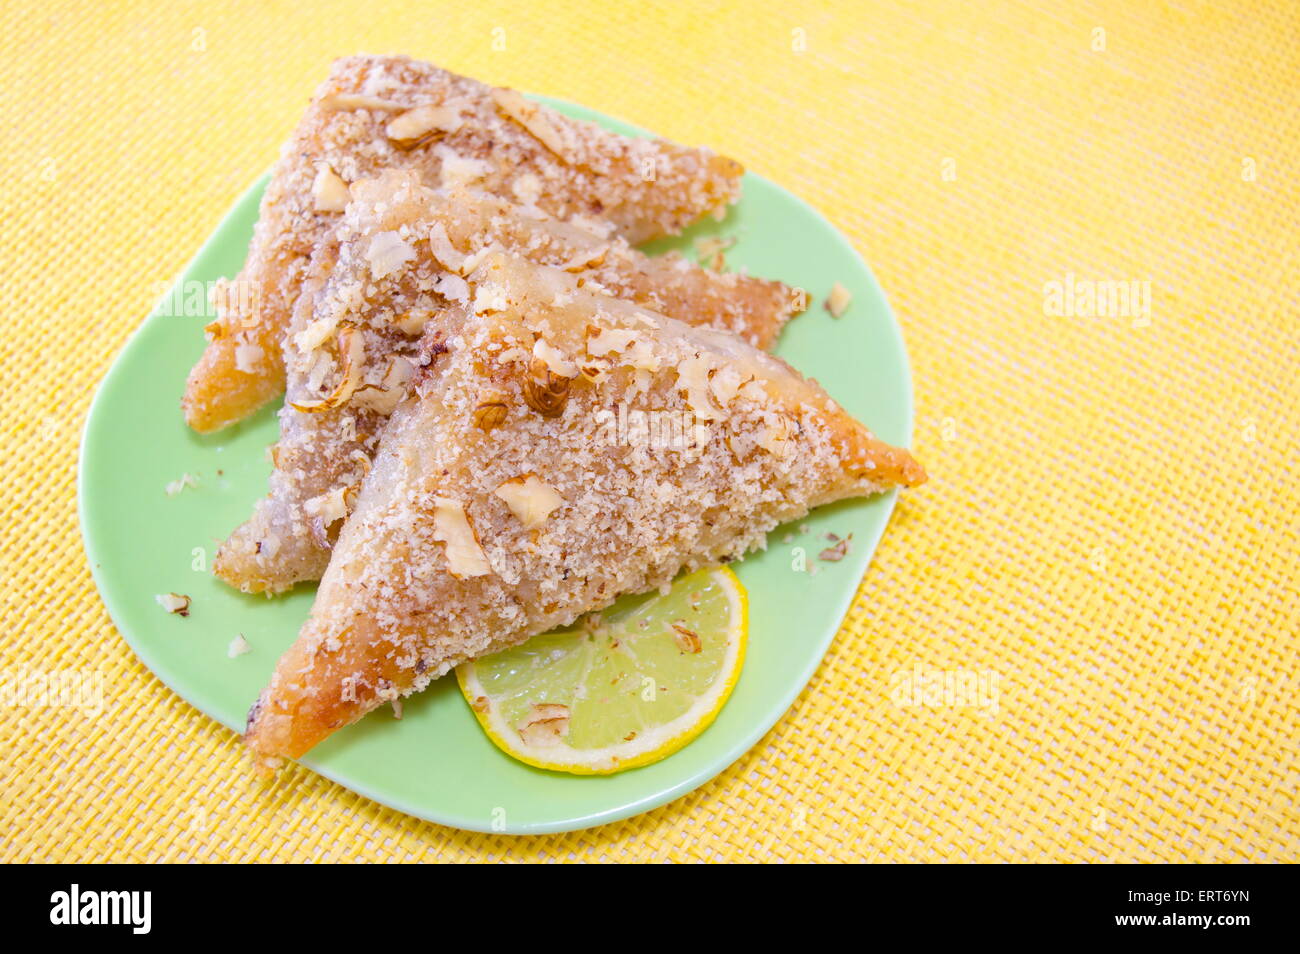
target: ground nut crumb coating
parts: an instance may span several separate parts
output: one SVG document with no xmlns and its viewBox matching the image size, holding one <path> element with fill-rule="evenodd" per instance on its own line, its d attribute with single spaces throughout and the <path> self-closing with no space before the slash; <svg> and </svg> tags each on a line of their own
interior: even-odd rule
<svg viewBox="0 0 1300 954">
<path fill-rule="evenodd" d="M 414 382 L 414 394 L 394 412 L 352 515 L 342 531 L 309 619 L 252 712 L 245 740 L 260 757 L 295 756 L 382 703 L 415 691 L 459 663 L 518 643 L 607 605 L 620 595 L 665 585 L 680 572 L 734 559 L 763 544 L 766 532 L 822 503 L 923 482 L 925 473 L 907 451 L 884 444 L 844 412 L 815 382 L 727 333 L 694 327 L 582 288 L 574 275 L 493 254 L 472 274 L 473 304 L 448 310 L 438 354 Z M 497 490 L 531 477 L 554 493 L 541 525 L 526 520 Z M 650 441 L 619 424 L 634 411 L 687 421 L 681 442 Z M 476 414 L 486 394 L 506 407 L 502 421 L 484 431 Z M 537 388 L 563 397 L 538 409 Z"/>
</svg>

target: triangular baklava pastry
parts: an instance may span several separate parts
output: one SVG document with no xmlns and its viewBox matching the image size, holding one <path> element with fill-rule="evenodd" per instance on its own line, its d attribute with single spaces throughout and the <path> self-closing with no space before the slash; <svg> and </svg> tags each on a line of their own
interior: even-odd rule
<svg viewBox="0 0 1300 954">
<path fill-rule="evenodd" d="M 412 395 L 394 412 L 352 515 L 343 528 L 309 619 L 250 713 L 246 741 L 259 757 L 295 757 L 377 706 L 421 688 L 459 663 L 521 642 L 607 605 L 620 595 L 667 585 L 680 571 L 730 561 L 763 544 L 766 532 L 822 503 L 922 483 L 925 473 L 907 451 L 886 445 L 841 409 L 817 384 L 733 335 L 687 325 L 626 302 L 581 289 L 575 276 L 496 253 L 470 275 L 471 306 L 448 313 L 430 363 L 415 376 Z"/>
<path fill-rule="evenodd" d="M 676 255 L 648 258 L 617 236 L 607 237 L 484 194 L 429 189 L 412 172 L 388 172 L 376 180 L 355 183 L 353 198 L 336 232 L 321 243 L 315 255 L 283 346 L 289 383 L 268 495 L 218 552 L 213 571 L 228 583 L 249 592 L 279 592 L 301 581 L 319 579 L 328 562 L 331 546 L 373 456 L 384 421 L 403 396 L 413 369 L 433 356 L 419 348 L 421 337 L 449 303 L 468 304 L 470 290 L 464 278 L 486 250 L 501 249 L 578 274 L 580 282 L 690 322 L 733 331 L 763 348 L 771 344 L 785 321 L 802 306 L 800 294 L 778 282 L 703 269 Z M 429 349 L 442 340 L 432 334 Z"/>
<path fill-rule="evenodd" d="M 413 169 L 431 184 L 462 184 L 531 204 L 558 218 L 599 220 L 633 243 L 677 232 L 706 213 L 717 212 L 737 198 L 742 167 L 730 159 L 660 140 L 627 138 L 566 117 L 511 90 L 496 88 L 405 57 L 358 56 L 337 60 L 282 153 L 266 191 L 246 264 L 234 281 L 220 284 L 213 295 L 218 317 L 208 327 L 210 342 L 188 380 L 183 406 L 188 424 L 205 433 L 243 419 L 283 391 L 285 380 L 280 347 L 312 253 L 346 207 L 350 184 L 388 168 Z"/>
</svg>

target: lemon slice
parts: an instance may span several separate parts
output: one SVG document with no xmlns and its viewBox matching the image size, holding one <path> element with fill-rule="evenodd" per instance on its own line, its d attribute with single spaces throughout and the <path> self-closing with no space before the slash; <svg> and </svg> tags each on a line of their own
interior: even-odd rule
<svg viewBox="0 0 1300 954">
<path fill-rule="evenodd" d="M 732 571 L 717 567 L 677 579 L 667 594 L 655 592 L 621 599 L 602 613 L 589 615 L 572 628 L 535 637 L 523 645 L 461 665 L 457 670 L 459 686 L 489 738 L 508 755 L 536 767 L 579 774 L 607 774 L 656 762 L 685 746 L 712 722 L 734 688 L 743 663 L 748 628 L 746 592 Z"/>
</svg>

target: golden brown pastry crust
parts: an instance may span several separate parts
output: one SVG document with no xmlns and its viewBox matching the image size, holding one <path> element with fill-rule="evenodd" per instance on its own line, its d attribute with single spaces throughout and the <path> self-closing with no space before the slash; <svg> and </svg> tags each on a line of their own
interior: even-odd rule
<svg viewBox="0 0 1300 954">
<path fill-rule="evenodd" d="M 418 690 L 460 662 L 505 648 L 607 605 L 619 595 L 666 585 L 678 572 L 732 560 L 763 544 L 766 532 L 822 503 L 922 482 L 925 473 L 906 451 L 882 444 L 820 389 L 783 363 L 727 333 L 689 326 L 626 302 L 579 288 L 575 276 L 494 254 L 471 277 L 471 306 L 449 309 L 439 332 L 445 349 L 416 378 L 415 394 L 396 410 L 322 582 L 310 617 L 250 715 L 245 741 L 260 758 L 295 757 L 380 704 Z M 531 478 L 544 489 L 522 510 L 500 488 Z M 636 411 L 683 425 L 633 432 L 619 424 Z M 485 430 L 478 412 L 486 396 L 506 407 L 504 417 Z"/>
<path fill-rule="evenodd" d="M 717 211 L 738 197 L 741 167 L 732 160 L 658 140 L 630 139 L 566 117 L 505 91 L 405 57 L 356 56 L 337 60 L 279 159 L 265 194 L 247 262 L 235 280 L 217 289 L 217 318 L 209 327 L 210 343 L 190 375 L 182 405 L 188 424 L 204 433 L 243 419 L 278 394 L 286 382 L 280 347 L 313 250 L 339 218 L 314 187 L 323 166 L 348 185 L 388 168 L 413 169 L 431 184 L 462 182 L 508 197 L 524 198 L 557 218 L 599 218 L 632 243 L 676 232 L 706 213 Z M 417 145 L 389 138 L 389 125 L 409 111 L 432 103 L 448 109 Z"/>
<path fill-rule="evenodd" d="M 320 378 L 319 348 L 335 347 L 334 337 L 309 333 L 320 322 L 332 329 L 351 324 L 365 337 L 366 383 L 380 384 L 392 361 L 417 362 L 424 315 L 432 322 L 452 299 L 469 291 L 460 274 L 486 249 L 504 249 L 578 275 L 583 285 L 643 304 L 690 323 L 732 331 L 761 347 L 768 347 L 800 304 L 800 295 L 779 282 L 703 269 L 676 255 L 648 258 L 618 236 L 602 235 L 481 193 L 433 190 L 421 185 L 415 173 L 390 171 L 378 178 L 353 185 L 356 196 L 339 225 L 317 248 L 284 345 L 289 379 L 269 495 L 258 502 L 254 515 L 219 549 L 213 572 L 228 583 L 248 592 L 280 592 L 301 581 L 319 579 L 329 560 L 330 546 L 372 459 L 382 426 L 395 400 L 376 404 L 363 386 L 338 408 L 299 410 L 333 388 L 341 372 L 337 368 Z M 409 245 L 413 259 L 391 276 L 375 279 L 369 251 L 380 233 L 394 233 Z M 320 510 L 333 496 L 343 503 L 323 517 Z"/>
</svg>

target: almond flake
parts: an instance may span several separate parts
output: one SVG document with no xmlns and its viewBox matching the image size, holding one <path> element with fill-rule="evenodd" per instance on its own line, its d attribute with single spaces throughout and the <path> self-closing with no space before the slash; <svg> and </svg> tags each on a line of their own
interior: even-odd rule
<svg viewBox="0 0 1300 954">
<path fill-rule="evenodd" d="M 308 515 L 319 518 L 326 527 L 338 520 L 347 516 L 348 510 L 344 487 L 339 486 L 326 493 L 319 495 L 308 500 L 304 503 L 303 508 Z"/>
<path fill-rule="evenodd" d="M 340 327 L 337 346 L 341 368 L 340 379 L 331 393 L 323 398 L 288 403 L 296 410 L 308 413 L 316 413 L 341 406 L 349 400 L 359 385 L 364 372 L 365 344 L 362 332 L 351 323 L 345 322 Z M 319 387 L 328 366 L 323 360 L 318 360 L 309 379 L 309 385 L 313 391 Z M 329 359 L 324 351 L 318 352 L 317 359 Z"/>
<path fill-rule="evenodd" d="M 395 231 L 383 231 L 373 235 L 366 252 L 366 258 L 369 263 L 371 275 L 376 279 L 381 279 L 401 269 L 415 258 L 415 249 Z"/>
<path fill-rule="evenodd" d="M 453 499 L 438 496 L 434 501 L 434 539 L 444 542 L 448 569 L 453 577 L 461 579 L 485 575 L 492 570 L 481 548 L 462 504 Z"/>
<path fill-rule="evenodd" d="M 445 268 L 460 272 L 467 256 L 456 249 L 447 234 L 443 222 L 437 222 L 430 228 L 429 243 L 429 250 L 437 262 Z"/>
<path fill-rule="evenodd" d="M 570 718 L 570 711 L 567 705 L 551 703 L 533 704 L 531 711 L 517 726 L 521 738 L 526 744 L 534 746 L 551 746 L 559 743 L 567 731 Z"/>
<path fill-rule="evenodd" d="M 538 338 L 533 347 L 533 356 L 542 362 L 550 372 L 559 376 L 573 378 L 579 373 L 576 364 L 572 361 L 560 350 L 552 346 L 542 338 Z"/>
<path fill-rule="evenodd" d="M 416 337 L 422 334 L 426 324 L 434 312 L 426 310 L 415 310 L 396 317 L 393 324 L 405 334 L 412 337 Z"/>
<path fill-rule="evenodd" d="M 516 477 L 504 483 L 493 492 L 504 501 L 526 529 L 534 529 L 544 524 L 552 512 L 564 504 L 564 499 L 554 488 L 540 480 L 535 474 L 530 474 L 525 477 Z"/>
<path fill-rule="evenodd" d="M 454 301 L 461 304 L 467 304 L 470 299 L 470 288 L 467 282 L 458 275 L 447 273 L 440 278 L 435 286 L 435 291 L 450 301 Z"/>
<path fill-rule="evenodd" d="M 852 533 L 849 536 L 841 540 L 837 538 L 838 541 L 832 546 L 824 549 L 818 554 L 818 559 L 827 562 L 839 562 L 848 554 Z"/>
<path fill-rule="evenodd" d="M 791 428 L 788 420 L 780 415 L 773 415 L 764 427 L 762 432 L 757 439 L 757 444 L 777 457 L 783 458 L 792 452 Z"/>
<path fill-rule="evenodd" d="M 724 407 L 734 398 L 746 381 L 737 370 L 729 366 L 717 369 L 709 379 L 710 390 L 720 405 Z"/>
<path fill-rule="evenodd" d="M 244 343 L 236 346 L 235 351 L 235 364 L 238 371 L 249 374 L 258 374 L 258 365 L 264 358 L 264 351 L 259 345 Z"/>
<path fill-rule="evenodd" d="M 847 309 L 852 299 L 851 293 L 837 281 L 832 287 L 828 297 L 824 304 L 825 309 L 835 318 L 841 317 Z"/>
<path fill-rule="evenodd" d="M 707 357 L 696 355 L 680 361 L 677 367 L 678 384 L 686 393 L 687 403 L 698 418 L 706 421 L 715 420 L 723 416 L 710 399 L 709 374 L 713 367 Z"/>
<path fill-rule="evenodd" d="M 350 199 L 350 189 L 346 182 L 340 177 L 325 163 L 320 163 L 312 187 L 312 192 L 315 210 L 319 212 L 340 212 L 344 211 Z"/>
<path fill-rule="evenodd" d="M 393 356 L 390 360 L 383 379 L 378 386 L 370 385 L 357 390 L 352 401 L 354 405 L 388 416 L 406 396 L 406 386 L 414 375 L 414 368 L 407 358 Z M 369 459 L 362 455 L 368 464 Z"/>
<path fill-rule="evenodd" d="M 400 149 L 411 149 L 424 144 L 437 136 L 456 131 L 463 122 L 459 111 L 451 107 L 438 105 L 423 105 L 401 113 L 387 124 L 385 131 L 389 139 Z"/>
<path fill-rule="evenodd" d="M 736 239 L 713 236 L 695 240 L 695 245 L 699 261 L 701 265 L 714 271 L 722 271 L 725 266 L 725 252 L 735 243 Z"/>
<path fill-rule="evenodd" d="M 328 317 L 316 319 L 309 323 L 305 329 L 296 335 L 295 340 L 300 350 L 305 353 L 313 351 L 330 339 L 337 327 L 337 318 Z"/>
<path fill-rule="evenodd" d="M 699 654 L 702 650 L 702 642 L 698 634 L 684 625 L 684 620 L 672 622 L 671 626 L 674 631 L 674 641 L 683 653 Z"/>
<path fill-rule="evenodd" d="M 188 617 L 192 599 L 187 595 L 172 593 L 155 595 L 156 602 L 169 613 Z"/>
<path fill-rule="evenodd" d="M 530 101 L 517 91 L 505 88 L 497 88 L 492 90 L 492 98 L 499 109 L 522 126 L 558 157 L 568 162 L 565 145 L 558 131 L 551 122 L 548 113 L 537 104 Z"/>
<path fill-rule="evenodd" d="M 198 478 L 188 472 L 183 474 L 180 478 L 167 484 L 165 490 L 167 496 L 175 496 L 188 487 L 199 487 Z"/>
<path fill-rule="evenodd" d="M 624 352 L 637 338 L 637 333 L 629 329 L 605 327 L 588 339 L 586 345 L 588 353 L 595 357 L 602 357 L 612 352 Z"/>
<path fill-rule="evenodd" d="M 406 108 L 400 103 L 371 96 L 359 94 L 337 93 L 325 97 L 321 101 L 320 106 L 327 111 L 334 111 L 360 109 L 370 109 L 393 112 L 402 110 Z"/>
</svg>

